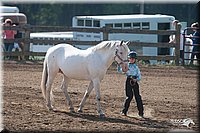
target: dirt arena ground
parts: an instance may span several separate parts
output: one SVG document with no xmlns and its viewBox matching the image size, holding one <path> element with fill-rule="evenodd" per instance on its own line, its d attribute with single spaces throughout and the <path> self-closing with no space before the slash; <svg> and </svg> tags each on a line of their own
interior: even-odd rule
<svg viewBox="0 0 200 133">
<path fill-rule="evenodd" d="M 198 86 L 199 82 L 197 69 L 190 69 L 179 66 L 180 67 L 170 66 L 141 66 L 142 79 L 140 83 L 140 89 L 144 105 L 145 113 L 145 117 L 144 119 L 136 117 L 137 111 L 135 101 L 133 98 L 129 111 L 129 116 L 122 116 L 120 115 L 125 97 L 124 91 L 125 75 L 117 73 L 115 67 L 110 67 L 104 79 L 101 84 L 101 104 L 106 116 L 104 119 L 100 119 L 97 113 L 97 108 L 94 89 L 88 99 L 84 108 L 83 113 L 70 113 L 63 94 L 60 88 L 62 78 L 61 74 L 58 74 L 53 85 L 54 90 L 55 104 L 58 111 L 56 112 L 49 112 L 46 107 L 41 92 L 40 86 L 42 70 L 42 64 L 27 63 L 25 64 L 18 64 L 14 62 L 3 62 L 3 79 L 3 124 L 6 131 L 17 132 L 44 132 L 61 132 L 65 131 L 70 132 L 167 132 L 174 129 L 192 130 L 197 131 L 199 130 L 198 114 Z M 88 85 L 89 81 L 82 81 L 72 80 L 69 86 L 69 93 L 76 111 L 80 102 Z M 191 118 L 195 124 L 188 127 L 181 125 L 181 122 L 187 118 Z"/>
</svg>

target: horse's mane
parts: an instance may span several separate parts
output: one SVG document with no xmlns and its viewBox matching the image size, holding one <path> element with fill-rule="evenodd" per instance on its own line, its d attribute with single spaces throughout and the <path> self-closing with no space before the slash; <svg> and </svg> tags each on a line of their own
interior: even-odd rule
<svg viewBox="0 0 200 133">
<path fill-rule="evenodd" d="M 98 50 L 102 50 L 106 48 L 113 47 L 116 43 L 115 44 L 116 40 L 115 42 L 113 41 L 102 41 L 102 42 L 92 47 L 88 48 L 88 50 L 97 51 Z"/>
<path fill-rule="evenodd" d="M 115 47 L 121 43 L 121 41 L 102 41 L 102 42 L 94 46 L 87 49 L 87 50 L 95 52 L 96 51 L 102 51 L 109 50 Z M 122 49 L 123 47 L 127 52 L 127 50 L 130 51 L 127 45 L 122 45 Z"/>
</svg>

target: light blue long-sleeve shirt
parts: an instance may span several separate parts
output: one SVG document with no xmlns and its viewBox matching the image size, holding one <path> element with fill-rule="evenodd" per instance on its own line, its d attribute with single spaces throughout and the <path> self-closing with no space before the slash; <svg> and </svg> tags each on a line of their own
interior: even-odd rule
<svg viewBox="0 0 200 133">
<path fill-rule="evenodd" d="M 129 63 L 128 66 L 129 68 L 127 72 L 126 73 L 127 78 L 129 76 L 136 76 L 137 77 L 137 81 L 140 81 L 141 79 L 141 75 L 140 70 L 136 64 L 134 63 L 135 64 Z M 122 69 L 119 65 L 118 68 L 118 72 L 122 72 Z"/>
</svg>

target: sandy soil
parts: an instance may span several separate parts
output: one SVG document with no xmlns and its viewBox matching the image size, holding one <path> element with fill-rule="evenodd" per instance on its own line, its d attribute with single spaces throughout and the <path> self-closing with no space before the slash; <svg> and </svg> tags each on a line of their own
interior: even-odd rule
<svg viewBox="0 0 200 133">
<path fill-rule="evenodd" d="M 145 119 L 138 118 L 135 101 L 133 98 L 129 111 L 129 116 L 122 116 L 120 115 L 125 97 L 124 91 L 125 75 L 117 73 L 115 67 L 110 67 L 104 79 L 101 84 L 101 104 L 106 116 L 104 119 L 100 119 L 97 112 L 97 108 L 95 96 L 95 91 L 93 90 L 87 101 L 82 113 L 70 113 L 63 93 L 60 87 L 62 75 L 58 73 L 53 85 L 53 90 L 55 101 L 55 105 L 58 110 L 57 112 L 51 112 L 47 110 L 41 91 L 40 85 L 42 70 L 42 65 L 33 63 L 19 64 L 15 62 L 4 62 L 3 65 L 3 113 L 3 122 L 5 130 L 15 132 L 25 132 L 30 131 L 34 132 L 53 131 L 61 132 L 65 131 L 70 132 L 146 132 L 167 132 L 175 129 L 192 130 L 199 131 L 198 112 L 198 99 L 197 90 L 199 82 L 198 77 L 198 71 L 195 69 L 190 69 L 182 67 L 168 66 L 141 66 L 142 78 L 140 85 L 140 90 L 144 104 L 145 114 Z M 82 81 L 72 80 L 69 86 L 69 94 L 76 111 L 80 102 L 89 83 L 88 81 Z M 181 125 L 180 122 L 187 118 L 191 118 L 195 124 L 188 127 Z M 180 123 L 174 123 L 178 121 Z"/>
</svg>

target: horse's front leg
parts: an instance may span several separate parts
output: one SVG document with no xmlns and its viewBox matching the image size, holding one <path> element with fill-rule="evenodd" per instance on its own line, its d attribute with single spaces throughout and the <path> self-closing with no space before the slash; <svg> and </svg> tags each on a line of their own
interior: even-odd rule
<svg viewBox="0 0 200 133">
<path fill-rule="evenodd" d="M 100 93 L 100 80 L 99 79 L 95 79 L 94 81 L 93 79 L 94 90 L 95 88 L 96 94 L 97 106 L 97 110 L 100 116 L 100 118 L 106 117 L 105 116 L 105 115 L 102 110 L 101 108 L 100 101 L 101 98 Z"/>
<path fill-rule="evenodd" d="M 82 100 L 79 107 L 78 112 L 82 112 L 82 109 L 85 104 L 86 100 L 89 96 L 93 88 L 93 82 L 91 81 L 87 90 L 86 91 Z"/>
<path fill-rule="evenodd" d="M 67 90 L 69 82 L 70 82 L 70 79 L 68 78 L 63 74 L 63 81 L 61 87 L 61 88 L 63 91 L 66 98 L 67 103 L 69 106 L 70 112 L 75 112 L 74 109 L 74 108 L 69 95 Z"/>
</svg>

